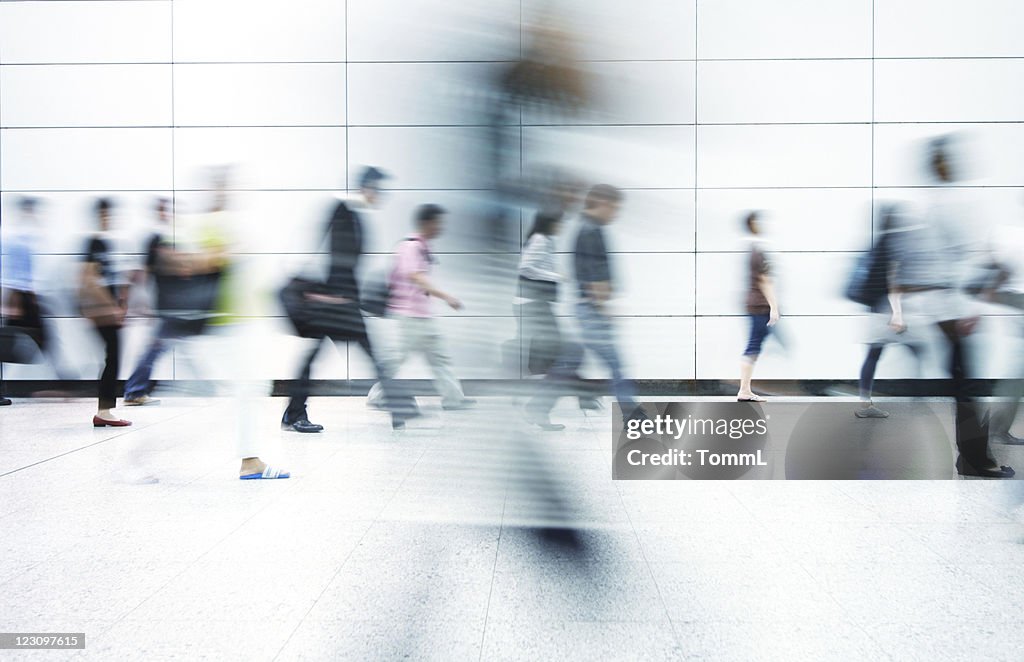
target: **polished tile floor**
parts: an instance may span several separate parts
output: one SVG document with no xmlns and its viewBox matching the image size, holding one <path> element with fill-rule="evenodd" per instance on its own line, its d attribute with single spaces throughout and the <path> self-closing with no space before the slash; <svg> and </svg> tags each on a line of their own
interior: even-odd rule
<svg viewBox="0 0 1024 662">
<path fill-rule="evenodd" d="M 310 416 L 327 427 L 319 436 L 282 432 L 276 426 L 284 401 L 260 398 L 250 423 L 263 434 L 264 456 L 294 472 L 288 481 L 237 481 L 237 419 L 232 399 L 168 398 L 160 406 L 119 410 L 136 422 L 132 428 L 95 430 L 89 425 L 93 401 L 21 400 L 0 411 L 0 632 L 85 632 L 85 651 L 0 651 L 0 659 L 189 660 L 562 659 L 865 660 L 1019 660 L 1024 658 L 1024 490 L 1020 481 L 782 482 L 612 482 L 609 410 L 588 417 L 564 403 L 554 416 L 569 425 L 563 433 L 530 433 L 504 400 L 484 397 L 475 411 L 445 412 L 425 398 L 426 416 L 398 434 L 359 398 L 312 399 Z M 573 527 L 578 535 L 538 535 L 539 527 Z M 156 484 L 138 484 L 147 473 L 160 479 Z"/>
</svg>

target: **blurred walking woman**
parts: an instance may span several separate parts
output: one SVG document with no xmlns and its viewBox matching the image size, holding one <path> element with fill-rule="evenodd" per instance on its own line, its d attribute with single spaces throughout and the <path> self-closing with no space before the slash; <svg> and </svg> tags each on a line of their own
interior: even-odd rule
<svg viewBox="0 0 1024 662">
<path fill-rule="evenodd" d="M 764 402 L 764 398 L 754 393 L 751 386 L 754 367 L 761 352 L 763 342 L 779 318 L 777 300 L 771 275 L 771 269 L 760 238 L 759 215 L 755 210 L 745 215 L 744 222 L 749 235 L 751 246 L 748 259 L 748 285 L 746 301 L 746 311 L 750 320 L 750 332 L 746 348 L 742 357 L 740 370 L 741 378 L 737 401 Z"/>
<path fill-rule="evenodd" d="M 90 321 L 103 342 L 105 353 L 105 363 L 99 382 L 99 395 L 98 410 L 93 419 L 94 427 L 112 426 L 116 427 L 132 425 L 130 421 L 121 419 L 110 411 L 116 404 L 120 351 L 120 332 L 125 318 L 127 295 L 126 288 L 120 286 L 117 281 L 111 243 L 107 236 L 114 202 L 106 198 L 96 200 L 94 211 L 99 231 L 88 239 L 81 277 L 79 298 L 82 315 Z"/>
<path fill-rule="evenodd" d="M 582 382 L 577 372 L 583 357 L 583 348 L 576 342 L 566 337 L 560 329 L 555 313 L 559 284 L 563 279 L 556 267 L 555 238 L 562 224 L 562 213 L 540 212 L 536 216 L 519 264 L 519 293 L 524 302 L 521 307 L 522 335 L 528 349 L 527 367 L 531 374 L 545 374 L 545 383 L 525 405 L 526 419 L 544 430 L 555 431 L 564 429 L 564 425 L 550 422 L 549 415 L 559 396 L 571 393 Z M 592 396 L 579 394 L 580 409 L 595 409 L 600 406 Z"/>
</svg>

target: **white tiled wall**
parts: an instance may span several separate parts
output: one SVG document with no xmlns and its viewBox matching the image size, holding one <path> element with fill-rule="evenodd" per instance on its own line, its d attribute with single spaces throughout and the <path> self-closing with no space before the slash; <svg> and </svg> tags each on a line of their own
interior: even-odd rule
<svg viewBox="0 0 1024 662">
<path fill-rule="evenodd" d="M 778 266 L 786 350 L 770 345 L 758 374 L 765 377 L 854 378 L 863 354 L 863 312 L 839 296 L 851 264 L 872 239 L 871 207 L 875 200 L 924 200 L 918 148 L 930 135 L 960 133 L 976 223 L 1024 221 L 1024 39 L 1024 12 L 1014 0 L 771 0 L 604 0 L 551 3 L 528 0 L 127 0 L 115 1 L 0 2 L 0 201 L 5 227 L 19 193 L 44 197 L 45 253 L 39 260 L 40 286 L 54 293 L 51 310 L 72 363 L 84 378 L 97 371 L 95 342 L 71 303 L 77 255 L 90 228 L 89 205 L 98 193 L 118 198 L 117 243 L 127 254 L 140 252 L 153 195 L 174 195 L 185 213 L 206 204 L 204 167 L 236 163 L 235 200 L 247 233 L 245 251 L 268 292 L 299 269 L 317 271 L 321 226 L 333 198 L 363 163 L 378 164 L 394 175 L 385 207 L 368 218 L 370 251 L 385 254 L 408 230 L 414 205 L 432 200 L 451 210 L 447 235 L 438 240 L 437 280 L 467 302 L 464 312 L 442 311 L 457 371 L 467 377 L 504 377 L 499 344 L 513 335 L 512 283 L 489 285 L 489 276 L 510 270 L 516 255 L 490 239 L 485 101 L 488 83 L 525 44 L 519 21 L 534 14 L 573 33 L 594 93 L 593 108 L 571 117 L 524 110 L 522 126 L 509 127 L 512 158 L 525 168 L 557 164 L 627 189 L 623 218 L 609 229 L 622 294 L 615 304 L 623 353 L 633 376 L 658 379 L 731 378 L 747 331 L 741 305 L 744 280 L 740 213 L 760 208 Z M 291 336 L 268 294 L 268 317 L 258 322 L 263 350 L 253 360 L 264 378 L 290 378 L 307 343 Z M 995 317 L 977 341 L 986 350 L 982 367 L 995 376 L 1012 348 L 1013 320 Z M 369 364 L 343 345 L 325 352 L 315 377 L 369 377 Z M 139 318 L 126 333 L 125 375 L 143 347 L 150 327 Z M 880 364 L 883 378 L 913 374 L 909 358 L 894 350 Z M 51 377 L 48 366 L 5 367 L 6 379 Z M 157 369 L 160 377 L 188 374 L 174 356 Z M 386 345 L 388 325 L 373 319 L 370 326 Z M 576 225 L 570 224 L 559 246 L 568 252 Z M 427 376 L 424 364 L 409 365 L 408 377 Z M 561 311 L 571 315 L 569 287 Z M 603 374 L 588 362 L 587 375 Z"/>
</svg>

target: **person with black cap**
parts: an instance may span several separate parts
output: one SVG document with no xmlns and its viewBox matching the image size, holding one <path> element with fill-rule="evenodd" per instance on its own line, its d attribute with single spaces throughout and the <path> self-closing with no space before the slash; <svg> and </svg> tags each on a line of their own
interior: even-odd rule
<svg viewBox="0 0 1024 662">
<path fill-rule="evenodd" d="M 321 326 L 324 332 L 303 362 L 299 377 L 293 382 L 290 400 L 281 422 L 283 429 L 304 433 L 315 433 L 324 430 L 323 426 L 310 422 L 305 405 L 311 390 L 310 376 L 312 367 L 323 340 L 328 337 L 333 341 L 356 341 L 373 362 L 384 393 L 384 407 L 391 412 L 393 429 L 403 428 L 406 420 L 419 414 L 411 398 L 401 397 L 395 392 L 395 385 L 389 374 L 382 370 L 369 339 L 360 307 L 360 295 L 356 272 L 365 244 L 361 210 L 372 209 L 379 203 L 381 183 L 387 176 L 376 167 L 366 167 L 359 178 L 359 194 L 349 199 L 339 200 L 332 211 L 327 230 L 330 257 L 326 280 L 314 291 L 307 291 L 304 296 L 308 304 L 316 306 L 324 315 Z"/>
</svg>

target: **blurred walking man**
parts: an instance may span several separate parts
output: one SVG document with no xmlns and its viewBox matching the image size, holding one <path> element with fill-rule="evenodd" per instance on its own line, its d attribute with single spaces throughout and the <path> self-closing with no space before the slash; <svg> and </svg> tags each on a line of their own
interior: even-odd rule
<svg viewBox="0 0 1024 662">
<path fill-rule="evenodd" d="M 582 217 L 582 225 L 576 238 L 574 253 L 575 259 L 575 275 L 579 285 L 579 300 L 576 306 L 584 347 L 595 354 L 610 369 L 613 394 L 620 405 L 624 420 L 645 415 L 635 402 L 635 385 L 624 376 L 620 357 L 617 348 L 608 304 L 614 293 L 614 278 L 603 228 L 618 217 L 623 196 L 620 190 L 610 185 L 600 184 L 591 188 L 586 197 Z"/>
<path fill-rule="evenodd" d="M 474 400 L 466 398 L 460 383 L 451 370 L 450 359 L 444 348 L 438 325 L 431 311 L 431 298 L 442 299 L 452 310 L 460 310 L 463 306 L 459 300 L 438 288 L 430 279 L 430 270 L 435 261 L 429 244 L 442 233 L 445 210 L 438 205 L 424 204 L 417 209 L 415 217 L 417 232 L 400 243 L 397 249 L 394 269 L 391 274 L 391 292 L 388 304 L 388 313 L 399 321 L 399 345 L 393 356 L 385 360 L 383 368 L 393 378 L 411 353 L 420 352 L 430 365 L 436 386 L 442 397 L 442 407 L 446 410 L 464 409 L 474 404 Z M 368 396 L 368 405 L 381 406 L 383 398 L 380 384 L 375 384 Z"/>
</svg>

